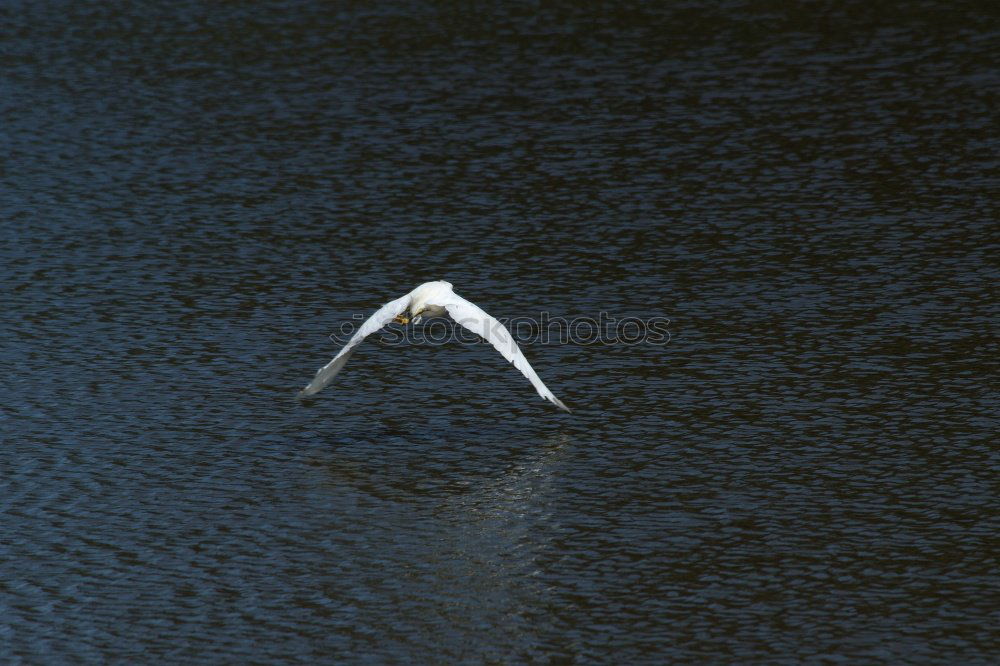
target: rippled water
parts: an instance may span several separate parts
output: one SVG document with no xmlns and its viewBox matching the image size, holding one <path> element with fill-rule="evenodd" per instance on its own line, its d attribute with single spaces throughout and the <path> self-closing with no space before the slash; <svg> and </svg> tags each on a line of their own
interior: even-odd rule
<svg viewBox="0 0 1000 666">
<path fill-rule="evenodd" d="M 466 10 L 445 4 L 63 2 L 43 0 L 0 5 L 0 186 L 2 325 L 0 392 L 0 658 L 6 662 L 219 662 L 987 663 L 997 654 L 997 345 L 998 209 L 996 11 L 946 3 L 627 3 L 610 12 L 524 4 Z M 482 346 L 366 346 L 319 399 L 300 404 L 294 394 L 338 348 L 326 337 L 340 325 L 429 279 L 444 279 L 495 315 L 670 317 L 669 345 L 531 345 L 526 351 L 541 377 L 575 412 L 559 414 L 493 351 Z"/>
</svg>

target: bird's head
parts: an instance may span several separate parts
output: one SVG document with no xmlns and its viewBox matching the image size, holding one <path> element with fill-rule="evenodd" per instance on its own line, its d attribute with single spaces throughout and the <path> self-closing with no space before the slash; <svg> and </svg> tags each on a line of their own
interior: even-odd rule
<svg viewBox="0 0 1000 666">
<path fill-rule="evenodd" d="M 405 311 L 394 318 L 393 321 L 397 323 L 405 325 L 409 323 L 418 324 L 422 319 L 422 313 L 424 309 L 416 311 L 411 310 L 408 312 Z"/>
</svg>

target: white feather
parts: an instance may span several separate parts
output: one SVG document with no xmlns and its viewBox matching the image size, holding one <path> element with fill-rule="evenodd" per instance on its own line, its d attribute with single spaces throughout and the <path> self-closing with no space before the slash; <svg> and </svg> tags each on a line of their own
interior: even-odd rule
<svg viewBox="0 0 1000 666">
<path fill-rule="evenodd" d="M 476 305 L 456 294 L 452 293 L 448 302 L 440 304 L 457 323 L 485 339 L 524 375 L 529 380 L 541 397 L 567 412 L 572 411 L 548 389 L 534 370 L 505 326 Z"/>
<path fill-rule="evenodd" d="M 414 317 L 426 312 L 430 316 L 448 314 L 460 325 L 484 338 L 530 381 L 540 396 L 564 411 L 571 412 L 545 385 L 534 370 L 507 329 L 498 321 L 476 305 L 454 293 L 450 283 L 442 281 L 423 283 L 408 294 L 386 304 L 367 319 L 358 331 L 329 363 L 318 371 L 314 379 L 301 391 L 300 396 L 312 395 L 328 385 L 346 363 L 358 344 L 371 334 L 377 331 L 408 309 Z"/>
<path fill-rule="evenodd" d="M 411 293 L 384 305 L 366 320 L 361 327 L 335 357 L 327 364 L 318 370 L 313 380 L 300 392 L 299 396 L 308 396 L 316 393 L 329 384 L 346 363 L 354 352 L 357 345 L 361 343 L 367 336 L 381 329 L 398 315 L 405 311 L 411 300 Z"/>
</svg>

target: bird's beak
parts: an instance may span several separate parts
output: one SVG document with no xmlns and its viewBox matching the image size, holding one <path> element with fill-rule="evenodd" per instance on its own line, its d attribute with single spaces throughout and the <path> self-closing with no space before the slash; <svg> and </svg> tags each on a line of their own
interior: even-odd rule
<svg viewBox="0 0 1000 666">
<path fill-rule="evenodd" d="M 401 314 L 396 316 L 393 320 L 395 323 L 404 324 L 402 325 L 408 324 L 410 319 Z"/>
</svg>

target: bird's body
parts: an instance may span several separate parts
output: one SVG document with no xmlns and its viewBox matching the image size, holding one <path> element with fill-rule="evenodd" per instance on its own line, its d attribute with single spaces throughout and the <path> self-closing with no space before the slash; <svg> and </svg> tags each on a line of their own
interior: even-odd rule
<svg viewBox="0 0 1000 666">
<path fill-rule="evenodd" d="M 429 318 L 447 316 L 447 311 L 444 306 L 451 298 L 456 296 L 452 290 L 452 285 L 444 281 L 435 281 L 422 284 L 411 292 L 411 303 L 408 309 L 414 318 L 422 316 Z"/>
<path fill-rule="evenodd" d="M 525 375 L 542 397 L 565 411 L 570 411 L 544 384 L 533 369 L 506 328 L 499 322 L 476 305 L 454 293 L 451 283 L 443 281 L 435 281 L 422 284 L 404 296 L 389 302 L 369 317 L 339 353 L 325 366 L 319 369 L 314 379 L 301 391 L 300 396 L 312 395 L 328 385 L 345 364 L 360 342 L 393 320 L 405 324 L 410 322 L 419 323 L 423 317 L 437 317 L 450 316 L 459 324 L 484 338 L 512 364 Z"/>
</svg>

